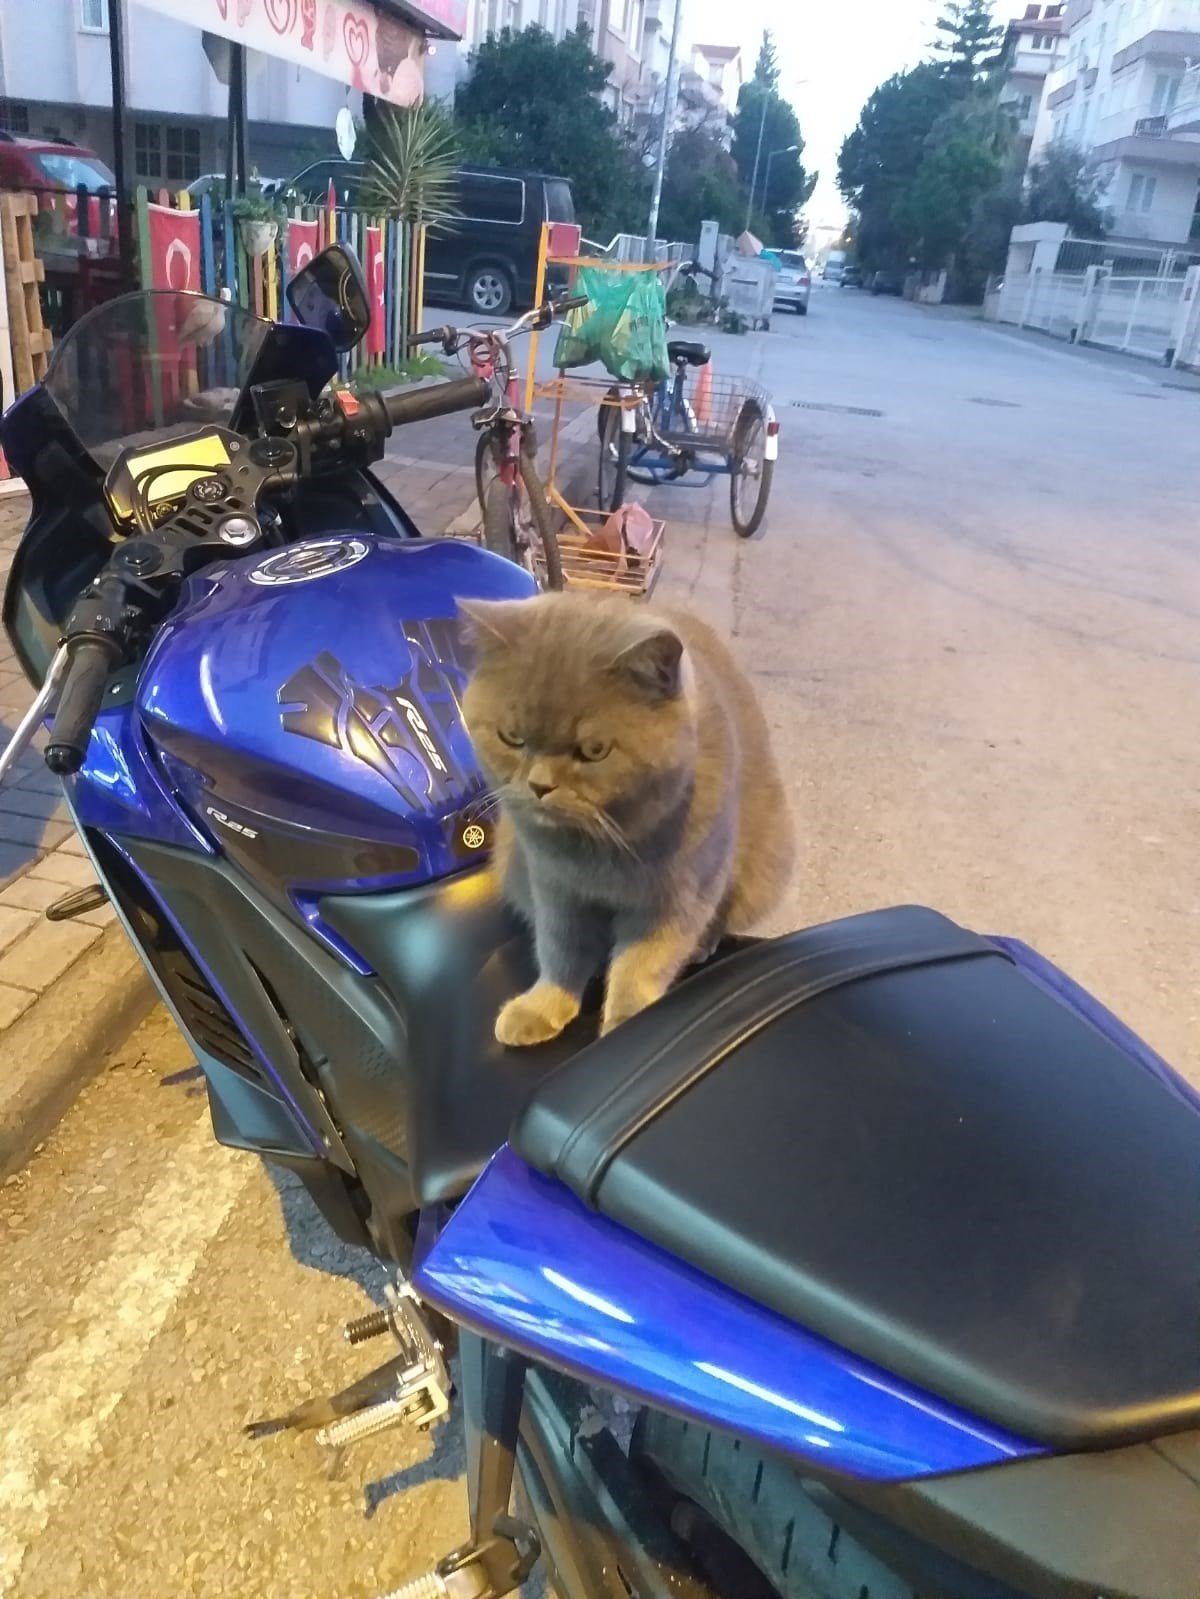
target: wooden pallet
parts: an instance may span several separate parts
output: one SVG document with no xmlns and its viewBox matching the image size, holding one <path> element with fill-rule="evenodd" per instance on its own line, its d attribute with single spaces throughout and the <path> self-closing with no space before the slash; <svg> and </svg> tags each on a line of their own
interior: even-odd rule
<svg viewBox="0 0 1200 1599">
<path fill-rule="evenodd" d="M 44 377 L 53 340 L 44 324 L 39 289 L 45 275 L 44 264 L 37 258 L 34 242 L 34 223 L 38 214 L 37 196 L 24 194 L 0 194 L 0 237 L 3 243 L 4 275 L 9 317 L 9 338 L 12 352 L 13 372 L 17 393 L 23 393 Z"/>
</svg>

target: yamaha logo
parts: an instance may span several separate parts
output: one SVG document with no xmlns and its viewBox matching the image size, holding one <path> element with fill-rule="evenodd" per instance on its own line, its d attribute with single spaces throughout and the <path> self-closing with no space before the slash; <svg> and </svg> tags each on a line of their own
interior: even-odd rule
<svg viewBox="0 0 1200 1599">
<path fill-rule="evenodd" d="M 249 572 L 249 581 L 260 586 L 283 586 L 308 582 L 341 572 L 361 562 L 370 552 L 370 546 L 362 540 L 354 538 L 334 538 L 309 541 L 269 557 Z"/>
</svg>

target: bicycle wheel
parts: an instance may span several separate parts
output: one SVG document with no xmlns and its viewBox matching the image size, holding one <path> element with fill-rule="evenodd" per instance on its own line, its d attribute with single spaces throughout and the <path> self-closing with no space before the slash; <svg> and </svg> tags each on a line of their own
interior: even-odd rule
<svg viewBox="0 0 1200 1599">
<path fill-rule="evenodd" d="M 765 515 L 773 478 L 774 461 L 767 458 L 767 417 L 762 407 L 756 400 L 746 400 L 735 425 L 733 448 L 730 459 L 731 481 L 731 520 L 739 537 L 748 538 L 758 530 Z"/>
<path fill-rule="evenodd" d="M 619 405 L 603 406 L 603 430 L 601 434 L 598 480 L 598 505 L 600 510 L 607 513 L 615 510 L 625 503 L 627 496 L 631 436 L 622 425 L 624 411 Z"/>
<path fill-rule="evenodd" d="M 545 588 L 555 591 L 563 590 L 564 582 L 560 550 L 552 512 L 532 456 L 522 454 L 520 469 L 532 525 L 541 547 L 545 571 Z"/>
<path fill-rule="evenodd" d="M 490 551 L 518 565 L 523 565 L 516 526 L 515 499 L 500 477 L 496 476 L 487 484 L 484 507 L 483 538 L 485 547 Z"/>
<path fill-rule="evenodd" d="M 477 496 L 481 512 L 486 514 L 487 502 L 487 491 L 498 470 L 493 440 L 489 431 L 480 432 L 475 455 L 475 479 Z"/>
</svg>

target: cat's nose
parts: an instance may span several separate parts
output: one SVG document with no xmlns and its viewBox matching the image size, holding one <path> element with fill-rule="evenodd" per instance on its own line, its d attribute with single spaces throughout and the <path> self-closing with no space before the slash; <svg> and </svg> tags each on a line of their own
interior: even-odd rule
<svg viewBox="0 0 1200 1599">
<path fill-rule="evenodd" d="M 528 787 L 537 800 L 541 800 L 555 788 L 556 784 L 539 782 L 530 779 L 528 783 Z"/>
</svg>

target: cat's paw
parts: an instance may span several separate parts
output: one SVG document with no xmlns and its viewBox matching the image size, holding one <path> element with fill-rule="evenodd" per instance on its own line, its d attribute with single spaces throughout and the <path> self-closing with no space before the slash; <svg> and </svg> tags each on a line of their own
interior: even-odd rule
<svg viewBox="0 0 1200 1599">
<path fill-rule="evenodd" d="M 495 1026 L 495 1036 L 500 1043 L 509 1047 L 528 1047 L 547 1042 L 559 1036 L 579 1013 L 580 1003 L 577 997 L 551 983 L 538 982 L 532 988 L 509 1001 L 500 1011 Z"/>
</svg>

